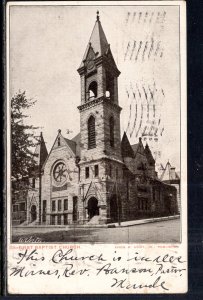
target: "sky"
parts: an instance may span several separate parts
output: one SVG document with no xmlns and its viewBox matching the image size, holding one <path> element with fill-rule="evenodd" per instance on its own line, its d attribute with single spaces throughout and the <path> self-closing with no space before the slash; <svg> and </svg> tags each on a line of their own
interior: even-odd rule
<svg viewBox="0 0 203 300">
<path fill-rule="evenodd" d="M 9 99 L 19 91 L 26 91 L 27 97 L 37 100 L 35 106 L 28 111 L 30 116 L 25 122 L 40 127 L 37 134 L 42 130 L 48 151 L 51 149 L 59 128 L 65 138 L 73 138 L 80 130 L 80 116 L 77 108 L 80 104 L 80 77 L 77 71 L 82 59 L 96 20 L 96 11 L 99 10 L 101 23 L 105 33 L 118 68 L 121 72 L 118 83 L 119 104 L 122 108 L 121 117 L 121 136 L 125 130 L 132 144 L 137 143 L 140 136 L 144 144 L 148 143 L 156 160 L 158 168 L 161 162 L 164 166 L 168 160 L 179 170 L 180 166 L 180 73 L 179 64 L 179 12 L 177 6 L 82 6 L 59 5 L 41 6 L 29 5 L 19 6 L 13 5 L 10 9 L 9 62 Z"/>
</svg>

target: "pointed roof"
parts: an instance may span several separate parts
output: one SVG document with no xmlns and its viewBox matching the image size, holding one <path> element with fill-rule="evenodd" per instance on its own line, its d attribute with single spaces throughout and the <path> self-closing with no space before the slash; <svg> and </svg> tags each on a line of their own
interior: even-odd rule
<svg viewBox="0 0 203 300">
<path fill-rule="evenodd" d="M 82 62 L 80 66 L 81 67 L 83 66 L 84 62 L 83 62 L 86 58 L 89 51 L 90 47 L 93 49 L 96 56 L 97 57 L 99 57 L 107 53 L 108 48 L 109 50 L 110 45 L 109 45 L 100 21 L 99 16 L 97 11 L 97 18 L 91 35 L 90 38 L 89 42 L 84 55 L 83 58 Z"/>
<path fill-rule="evenodd" d="M 81 151 L 80 141 L 81 139 L 81 135 L 79 132 L 73 139 L 72 137 L 72 141 L 76 143 L 76 156 L 80 157 Z"/>
<path fill-rule="evenodd" d="M 69 147 L 70 147 L 74 154 L 76 153 L 76 143 L 73 141 L 69 139 L 65 138 L 64 139 L 65 141 Z"/>
<path fill-rule="evenodd" d="M 166 165 L 160 178 L 162 180 L 170 180 L 171 178 L 170 174 L 171 166 L 170 162 L 168 161 Z"/>
<path fill-rule="evenodd" d="M 155 163 L 155 161 L 152 154 L 150 149 L 147 143 L 144 150 L 144 152 L 145 154 L 148 162 L 150 166 L 151 165 L 154 165 Z"/>
<path fill-rule="evenodd" d="M 72 139 L 70 139 L 64 138 L 62 134 L 61 135 L 61 131 L 59 128 L 58 133 L 51 149 L 49 153 L 44 161 L 43 168 L 44 168 L 53 149 L 54 150 L 58 148 L 58 147 L 65 146 L 69 148 L 73 155 L 77 156 L 75 157 L 80 157 L 80 134 L 78 134 Z M 60 139 L 60 145 L 58 145 L 58 139 Z"/>
<path fill-rule="evenodd" d="M 134 152 L 134 155 L 135 157 L 138 152 L 141 154 L 146 154 L 144 152 L 144 148 L 142 143 L 142 139 L 140 136 L 139 141 L 139 142 L 135 144 L 131 145 L 132 148 Z"/>
<path fill-rule="evenodd" d="M 80 156 L 80 133 L 78 133 L 74 138 L 70 140 L 71 139 L 64 138 L 64 139 L 68 145 L 74 153 L 76 156 Z"/>
<path fill-rule="evenodd" d="M 124 132 L 121 143 L 121 153 L 123 157 L 130 157 L 134 158 L 134 152 L 131 146 L 127 136 L 126 133 L 127 132 Z"/>
<path fill-rule="evenodd" d="M 36 163 L 38 166 L 42 166 L 48 155 L 47 149 L 45 143 L 42 132 L 41 131 L 40 136 L 39 143 L 37 144 L 34 154 L 34 159 Z"/>
<path fill-rule="evenodd" d="M 169 161 L 168 161 L 165 168 L 164 168 L 163 172 L 160 177 L 160 180 L 165 181 L 166 181 L 177 180 L 175 179 L 179 180 L 180 178 L 179 174 L 176 172 L 175 171 L 175 167 L 172 167 Z"/>
<path fill-rule="evenodd" d="M 138 143 L 131 145 L 131 146 L 135 154 L 137 153 L 139 147 L 139 143 Z"/>
</svg>

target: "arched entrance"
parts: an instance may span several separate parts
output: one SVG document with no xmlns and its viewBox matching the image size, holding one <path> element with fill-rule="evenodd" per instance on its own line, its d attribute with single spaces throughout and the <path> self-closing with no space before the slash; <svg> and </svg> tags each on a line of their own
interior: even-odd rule
<svg viewBox="0 0 203 300">
<path fill-rule="evenodd" d="M 90 219 L 96 215 L 99 215 L 99 212 L 98 201 L 95 197 L 91 197 L 88 201 L 88 207 L 87 205 L 88 213 L 88 218 Z"/>
<path fill-rule="evenodd" d="M 36 205 L 32 205 L 31 208 L 31 222 L 34 222 L 37 218 L 37 214 Z"/>
</svg>

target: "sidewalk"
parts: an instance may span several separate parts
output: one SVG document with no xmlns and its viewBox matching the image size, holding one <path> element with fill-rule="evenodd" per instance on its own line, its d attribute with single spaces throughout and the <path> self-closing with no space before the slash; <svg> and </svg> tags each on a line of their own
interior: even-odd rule
<svg viewBox="0 0 203 300">
<path fill-rule="evenodd" d="M 180 215 L 173 215 L 175 216 L 171 216 L 155 218 L 144 219 L 136 220 L 121 222 L 120 226 L 118 223 L 113 223 L 107 224 L 107 227 L 113 228 L 114 227 L 127 227 L 131 226 L 144 224 L 148 223 L 152 223 L 157 222 L 169 220 L 176 219 L 180 218 Z"/>
<path fill-rule="evenodd" d="M 157 218 L 153 218 L 136 220 L 121 222 L 119 226 L 118 222 L 114 223 L 102 224 L 90 224 L 78 225 L 74 224 L 68 225 L 37 225 L 33 226 L 29 225 L 19 226 L 13 226 L 13 228 L 31 228 L 29 229 L 36 228 L 49 228 L 53 230 L 73 228 L 73 229 L 76 228 L 107 228 L 126 227 L 143 224 L 150 223 L 165 221 L 180 218 L 180 215 L 175 215 L 173 216 L 161 217 Z"/>
</svg>

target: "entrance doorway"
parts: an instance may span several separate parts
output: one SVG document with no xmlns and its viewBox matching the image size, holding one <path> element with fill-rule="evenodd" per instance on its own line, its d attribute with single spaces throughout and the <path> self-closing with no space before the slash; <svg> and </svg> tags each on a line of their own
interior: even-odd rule
<svg viewBox="0 0 203 300">
<path fill-rule="evenodd" d="M 87 206 L 88 212 L 88 218 L 90 219 L 96 215 L 99 215 L 99 212 L 98 201 L 95 197 L 91 197 L 88 202 L 88 208 Z"/>
<path fill-rule="evenodd" d="M 37 218 L 37 214 L 36 205 L 32 205 L 31 208 L 31 222 L 34 222 Z"/>
</svg>

